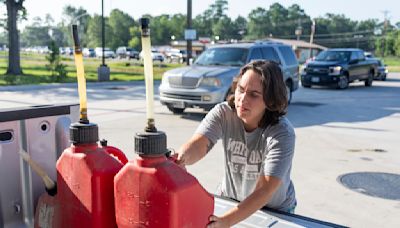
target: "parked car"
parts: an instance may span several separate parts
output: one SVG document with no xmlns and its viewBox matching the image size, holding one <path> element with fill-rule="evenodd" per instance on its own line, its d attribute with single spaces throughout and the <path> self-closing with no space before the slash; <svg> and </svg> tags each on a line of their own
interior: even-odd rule
<svg viewBox="0 0 400 228">
<path fill-rule="evenodd" d="M 65 49 L 63 47 L 59 47 L 59 53 L 60 55 L 64 55 L 65 53 Z"/>
<path fill-rule="evenodd" d="M 64 54 L 67 55 L 73 55 L 74 53 L 74 51 L 72 47 L 64 47 Z"/>
<path fill-rule="evenodd" d="M 217 104 L 224 101 L 230 93 L 231 85 L 234 77 L 238 75 L 240 68 L 252 60 L 261 59 L 272 60 L 280 64 L 285 82 L 287 87 L 288 97 L 288 103 L 291 100 L 293 91 L 297 90 L 298 86 L 298 79 L 299 65 L 294 53 L 290 46 L 275 42 L 257 42 L 253 43 L 244 43 L 217 45 L 209 48 L 200 55 L 192 65 L 169 70 L 164 73 L 159 89 L 160 93 L 160 100 L 162 104 L 167 106 L 169 110 L 175 113 L 182 113 L 186 108 L 191 107 L 202 108 L 208 111 Z"/>
<path fill-rule="evenodd" d="M 340 89 L 346 89 L 351 82 L 358 81 L 364 81 L 365 86 L 371 86 L 375 75 L 377 72 L 376 65 L 373 60 L 366 59 L 362 50 L 349 48 L 338 48 L 334 49 L 330 49 L 320 52 L 313 61 L 308 62 L 302 70 L 301 77 L 301 82 L 303 87 L 309 88 L 313 85 L 334 86 Z"/>
<path fill-rule="evenodd" d="M 182 54 L 181 50 L 177 49 L 170 49 L 165 52 L 166 60 L 168 62 L 175 62 L 182 63 L 183 61 L 183 52 Z"/>
<path fill-rule="evenodd" d="M 187 60 L 187 50 L 180 50 L 180 52 L 182 55 L 182 62 L 186 62 Z M 193 52 L 192 55 L 192 57 L 195 57 L 195 52 Z"/>
<path fill-rule="evenodd" d="M 104 50 L 104 57 L 107 58 L 115 58 L 115 54 L 114 51 L 113 51 L 109 48 L 105 47 Z M 100 47 L 96 47 L 95 50 L 96 57 L 102 57 L 103 55 L 102 48 Z"/>
<path fill-rule="evenodd" d="M 164 60 L 164 55 L 156 50 L 154 49 L 152 49 L 151 52 L 152 60 L 154 61 L 158 61 L 163 62 Z M 141 51 L 139 55 L 140 59 L 143 60 L 143 51 Z"/>
<path fill-rule="evenodd" d="M 92 48 L 84 48 L 82 51 L 83 56 L 86 57 L 95 57 L 96 55 L 95 50 Z"/>
<path fill-rule="evenodd" d="M 116 50 L 116 54 L 117 58 L 123 58 L 134 59 L 138 59 L 139 61 L 139 52 L 134 49 L 135 48 L 123 47 L 118 47 Z"/>
<path fill-rule="evenodd" d="M 380 80 L 385 81 L 388 73 L 387 65 L 384 64 L 383 60 L 382 60 L 378 58 L 369 58 L 369 60 L 375 61 L 377 68 L 377 73 L 374 78 L 376 80 Z"/>
</svg>

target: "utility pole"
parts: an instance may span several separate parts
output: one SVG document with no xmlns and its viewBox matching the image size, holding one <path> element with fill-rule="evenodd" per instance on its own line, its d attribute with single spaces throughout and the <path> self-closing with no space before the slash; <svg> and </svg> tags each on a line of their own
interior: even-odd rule
<svg viewBox="0 0 400 228">
<path fill-rule="evenodd" d="M 192 29 L 192 0 L 187 0 L 187 29 L 190 30 Z M 190 39 L 186 39 L 187 47 L 187 53 L 186 64 L 189 65 L 190 65 L 189 61 L 192 57 L 192 40 Z"/>
<path fill-rule="evenodd" d="M 101 64 L 98 68 L 98 81 L 109 81 L 110 79 L 110 71 L 109 67 L 105 64 L 105 57 L 104 53 L 105 45 L 105 30 L 104 11 L 104 0 L 101 0 L 102 12 L 102 18 L 101 16 L 102 22 L 102 35 L 101 33 L 102 39 L 102 66 Z"/>
<path fill-rule="evenodd" d="M 302 35 L 302 31 L 301 18 L 299 18 L 298 21 L 298 25 L 295 31 L 295 35 L 297 36 L 297 40 L 300 40 L 300 36 Z"/>
<path fill-rule="evenodd" d="M 388 10 L 385 10 L 381 12 L 384 14 L 384 26 L 382 36 L 382 43 L 381 52 L 381 56 L 384 57 L 385 53 L 385 46 L 386 36 L 386 32 L 388 24 L 388 16 L 389 12 Z"/>
<path fill-rule="evenodd" d="M 104 67 L 105 63 L 104 53 L 105 45 L 105 29 L 104 12 L 104 0 L 102 0 L 102 64 Z"/>
<path fill-rule="evenodd" d="M 314 35 L 315 33 L 315 29 L 316 23 L 314 18 L 312 21 L 311 30 L 310 39 L 309 44 L 310 42 L 309 58 L 310 58 L 314 57 L 312 55 L 312 49 L 311 45 L 313 44 Z"/>
</svg>

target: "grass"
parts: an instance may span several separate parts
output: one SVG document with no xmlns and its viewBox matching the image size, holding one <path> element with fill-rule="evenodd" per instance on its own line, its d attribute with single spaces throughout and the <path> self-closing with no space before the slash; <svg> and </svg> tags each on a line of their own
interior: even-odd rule
<svg viewBox="0 0 400 228">
<path fill-rule="evenodd" d="M 386 64 L 388 68 L 388 71 L 391 72 L 400 72 L 400 59 L 399 57 L 395 57 L 391 56 L 389 57 L 384 57 L 383 60 L 384 60 L 384 64 Z"/>
<path fill-rule="evenodd" d="M 21 85 L 24 84 L 46 84 L 55 82 L 55 78 L 52 77 L 50 71 L 47 70 L 46 65 L 48 63 L 44 55 L 40 54 L 25 53 L 21 53 L 21 66 L 23 71 L 23 75 L 16 76 L 15 80 L 13 84 Z M 144 70 L 141 62 L 134 60 L 106 60 L 106 64 L 110 67 L 110 81 L 127 81 L 144 80 Z M 101 59 L 91 58 L 85 58 L 84 61 L 85 74 L 87 82 L 97 82 L 97 69 L 101 64 Z M 65 83 L 76 82 L 76 69 L 74 60 L 72 56 L 68 57 L 64 56 L 62 58 L 62 62 L 67 65 L 68 76 L 60 82 Z M 170 69 L 182 66 L 181 64 L 167 64 L 155 62 L 153 66 L 154 80 L 160 80 L 164 72 Z M 6 52 L 0 50 L 0 86 L 7 85 L 6 77 L 14 77 L 5 75 L 7 67 L 8 57 Z M 389 72 L 400 72 L 400 57 L 385 57 L 384 61 L 388 66 Z"/>
<path fill-rule="evenodd" d="M 17 75 L 13 84 L 19 85 L 24 84 L 45 84 L 55 82 L 55 78 L 52 77 L 50 71 L 45 67 L 48 63 L 44 55 L 38 54 L 31 54 L 21 53 L 21 66 L 23 71 L 23 75 Z M 105 63 L 110 67 L 110 81 L 127 81 L 144 80 L 144 69 L 141 62 L 134 60 L 111 60 L 107 59 Z M 101 59 L 93 58 L 84 58 L 85 77 L 88 82 L 93 82 L 97 81 L 97 68 L 102 64 Z M 63 64 L 66 64 L 68 73 L 66 78 L 61 81 L 63 83 L 76 82 L 76 70 L 73 56 L 69 57 L 62 56 L 62 60 Z M 154 80 L 160 80 L 164 72 L 170 69 L 183 66 L 179 64 L 169 64 L 154 62 L 153 66 Z M 9 75 L 5 75 L 6 69 L 7 69 L 8 57 L 4 51 L 0 53 L 0 85 L 7 85 L 6 77 L 13 77 Z"/>
</svg>

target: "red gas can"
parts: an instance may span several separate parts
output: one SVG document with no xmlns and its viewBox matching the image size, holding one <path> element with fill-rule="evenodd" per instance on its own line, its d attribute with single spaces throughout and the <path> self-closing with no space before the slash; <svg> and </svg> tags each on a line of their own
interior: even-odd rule
<svg viewBox="0 0 400 228">
<path fill-rule="evenodd" d="M 116 216 L 118 227 L 148 227 L 161 228 L 165 227 L 178 228 L 192 227 L 197 228 L 206 227 L 209 221 L 209 216 L 213 215 L 214 199 L 199 183 L 196 178 L 188 173 L 174 162 L 165 156 L 166 149 L 165 146 L 158 146 L 154 139 L 159 137 L 158 132 L 152 135 L 144 137 L 144 135 L 137 134 L 135 138 L 135 151 L 141 156 L 127 163 L 115 177 L 114 184 Z M 147 144 L 146 148 L 137 144 Z M 140 141 L 148 141 L 144 143 Z"/>
<path fill-rule="evenodd" d="M 65 150 L 57 162 L 57 179 L 58 191 L 56 196 L 60 215 L 59 218 L 59 227 L 77 228 L 78 227 L 94 227 L 98 228 L 103 227 L 116 227 L 114 205 L 113 178 L 124 165 L 109 154 L 110 151 L 120 157 L 124 157 L 122 152 L 111 146 L 109 152 L 107 147 L 101 147 L 97 144 L 98 138 L 97 125 L 76 123 L 71 126 L 71 140 L 74 144 Z"/>
</svg>

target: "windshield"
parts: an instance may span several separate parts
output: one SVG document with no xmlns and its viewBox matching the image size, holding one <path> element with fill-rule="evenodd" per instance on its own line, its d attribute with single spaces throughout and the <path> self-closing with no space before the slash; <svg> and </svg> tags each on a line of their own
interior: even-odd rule
<svg viewBox="0 0 400 228">
<path fill-rule="evenodd" d="M 240 48 L 210 48 L 212 49 L 208 49 L 201 54 L 195 62 L 195 64 L 200 65 L 220 65 L 237 66 L 241 66 L 245 64 L 246 62 L 247 57 L 248 53 L 248 49 Z"/>
<path fill-rule="evenodd" d="M 345 62 L 349 61 L 351 52 L 347 51 L 322 51 L 321 53 L 316 56 L 315 60 L 320 61 L 336 61 Z"/>
</svg>

